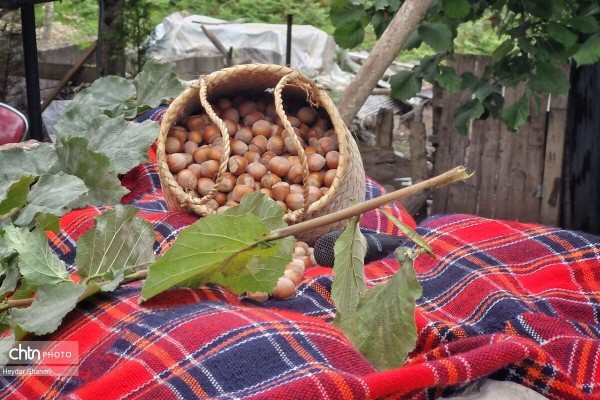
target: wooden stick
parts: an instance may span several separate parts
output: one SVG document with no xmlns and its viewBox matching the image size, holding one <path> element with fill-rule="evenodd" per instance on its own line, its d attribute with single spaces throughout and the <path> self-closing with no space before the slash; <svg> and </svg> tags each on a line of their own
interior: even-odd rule
<svg viewBox="0 0 600 400">
<path fill-rule="evenodd" d="M 450 183 L 469 178 L 471 175 L 466 172 L 464 167 L 460 166 L 451 170 L 429 179 L 384 195 L 369 200 L 329 214 L 272 231 L 270 239 L 274 239 L 292 236 L 353 217 L 382 206 L 393 201 L 399 200 L 423 190 L 443 186 Z"/>
</svg>

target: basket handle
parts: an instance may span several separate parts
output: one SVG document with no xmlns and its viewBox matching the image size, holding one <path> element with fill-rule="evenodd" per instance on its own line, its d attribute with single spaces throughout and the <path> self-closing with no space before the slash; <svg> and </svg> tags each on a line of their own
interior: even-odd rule
<svg viewBox="0 0 600 400">
<path fill-rule="evenodd" d="M 196 208 L 204 214 L 207 214 L 207 207 L 205 205 L 209 200 L 213 199 L 215 194 L 217 193 L 221 186 L 225 172 L 226 172 L 229 158 L 230 148 L 229 134 L 225 124 L 217 115 L 208 101 L 207 96 L 207 91 L 208 85 L 207 76 L 205 74 L 199 78 L 199 97 L 200 103 L 211 120 L 218 128 L 221 133 L 223 141 L 223 154 L 222 154 L 215 184 L 207 194 L 201 198 L 197 197 L 192 198 L 189 207 L 193 209 Z M 215 211 L 211 209 L 209 214 Z"/>
<path fill-rule="evenodd" d="M 308 200 L 309 190 L 308 180 L 309 172 L 307 158 L 304 149 L 299 141 L 283 107 L 282 92 L 285 86 L 289 84 L 295 85 L 300 87 L 310 96 L 311 90 L 317 90 L 315 83 L 302 78 L 304 77 L 295 70 L 280 79 L 274 90 L 274 97 L 275 109 L 285 128 L 290 134 L 292 140 L 298 151 L 298 155 L 302 168 L 303 190 L 303 206 L 297 210 L 293 211 L 287 215 L 289 222 L 293 223 L 301 221 L 305 216 L 309 207 L 309 198 Z"/>
</svg>

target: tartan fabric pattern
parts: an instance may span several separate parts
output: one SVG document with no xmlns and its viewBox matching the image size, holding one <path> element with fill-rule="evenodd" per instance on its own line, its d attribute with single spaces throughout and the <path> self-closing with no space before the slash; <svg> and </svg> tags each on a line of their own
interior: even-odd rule
<svg viewBox="0 0 600 400">
<path fill-rule="evenodd" d="M 268 300 L 263 306 L 214 284 L 197 289 L 181 288 L 171 290 L 138 305 L 141 283 L 128 284 L 112 292 L 99 294 L 80 303 L 56 332 L 38 339 L 52 341 L 78 341 L 80 354 L 77 375 L 0 377 L 0 399 L 170 399 L 175 398 L 256 399 L 431 399 L 452 393 L 484 377 L 514 381 L 528 387 L 551 399 L 600 399 L 600 237 L 548 227 L 462 215 L 435 216 L 421 223 L 417 230 L 432 246 L 437 259 L 419 255 L 414 266 L 423 290 L 415 315 L 418 333 L 417 346 L 403 366 L 387 371 L 376 371 L 331 322 L 336 312 L 331 299 L 331 268 L 315 267 L 308 269 L 295 297 L 289 300 Z M 139 215 L 152 223 L 156 234 L 155 253 L 163 253 L 182 230 L 197 218 L 183 212 L 169 212 L 162 196 L 155 162 L 138 166 L 123 177 L 122 183 L 131 191 L 121 201 L 139 208 Z M 72 211 L 61 219 L 61 232 L 47 234 L 52 249 L 74 272 L 75 241 L 93 225 L 93 218 L 111 207 L 105 206 Z M 400 266 L 394 258 L 388 258 L 368 264 L 365 269 L 369 287 L 386 281 Z M 401 234 L 378 210 L 362 215 L 361 226 L 378 232 Z M 387 207 L 400 219 L 414 228 L 415 222 L 398 203 Z M 375 181 L 367 180 L 367 198 L 379 196 L 383 190 Z M 161 119 L 164 108 L 149 111 L 143 118 Z M 152 148 L 149 157 L 156 162 Z"/>
<path fill-rule="evenodd" d="M 552 399 L 600 399 L 598 359 L 600 355 L 600 237 L 535 225 L 485 219 L 469 215 L 435 216 L 423 222 L 417 229 L 433 247 L 436 259 L 420 255 L 414 266 L 424 291 L 415 316 L 419 333 L 416 347 L 403 367 L 388 371 L 377 372 L 331 323 L 335 312 L 331 297 L 331 268 L 315 267 L 308 270 L 295 298 L 288 300 L 270 300 L 261 306 L 216 284 L 198 289 L 173 289 L 139 305 L 140 283 L 130 284 L 109 293 L 100 294 L 81 303 L 56 332 L 39 339 L 79 341 L 80 361 L 76 376 L 44 377 L 0 377 L 0 398 L 21 399 L 40 398 L 103 399 L 237 398 L 260 399 L 351 399 L 394 398 L 429 399 L 449 394 L 483 377 L 516 381 Z M 131 192 L 123 199 L 141 210 L 139 214 L 153 224 L 156 234 L 155 253 L 165 251 L 180 231 L 197 218 L 181 212 L 167 212 L 160 194 L 155 164 L 143 164 L 122 179 Z M 59 234 L 47 234 L 53 250 L 74 270 L 74 241 L 92 226 L 92 218 L 109 207 L 90 207 L 64 215 Z M 395 259 L 388 258 L 366 265 L 368 287 L 385 281 L 400 267 Z M 375 212 L 360 221 L 365 228 L 390 232 L 395 229 Z M 380 195 L 383 189 L 375 182 L 367 180 L 368 196 Z M 393 211 L 409 225 L 415 224 L 398 204 Z"/>
</svg>

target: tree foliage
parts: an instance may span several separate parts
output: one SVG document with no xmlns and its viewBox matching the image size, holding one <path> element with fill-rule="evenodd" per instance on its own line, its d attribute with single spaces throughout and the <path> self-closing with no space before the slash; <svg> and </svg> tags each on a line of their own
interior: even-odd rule
<svg viewBox="0 0 600 400">
<path fill-rule="evenodd" d="M 557 67 L 568 62 L 578 66 L 597 63 L 600 58 L 600 4 L 595 0 L 533 0 L 527 1 L 505 0 L 437 0 L 406 45 L 406 49 L 416 48 L 425 42 L 437 53 L 423 58 L 419 64 L 411 70 L 402 72 L 391 79 L 392 95 L 400 100 L 414 96 L 419 89 L 422 80 L 433 82 L 450 91 L 469 90 L 473 95 L 473 99 L 457 108 L 455 116 L 459 130 L 465 133 L 469 120 L 489 117 L 501 117 L 511 131 L 515 129 L 528 119 L 530 101 L 540 102 L 540 97 L 545 94 L 556 95 L 566 93 L 569 87 L 568 78 Z M 341 46 L 349 48 L 359 45 L 364 38 L 365 27 L 371 25 L 379 38 L 402 4 L 402 0 L 372 0 L 368 1 L 334 0 L 331 5 L 330 16 L 335 28 L 334 38 Z M 482 19 L 488 19 L 495 33 L 503 39 L 493 52 L 491 64 L 478 76 L 468 73 L 459 75 L 445 63 L 454 56 L 458 27 Z M 502 95 L 503 88 L 512 88 L 523 83 L 525 88 L 521 98 L 513 104 L 505 104 Z"/>
</svg>

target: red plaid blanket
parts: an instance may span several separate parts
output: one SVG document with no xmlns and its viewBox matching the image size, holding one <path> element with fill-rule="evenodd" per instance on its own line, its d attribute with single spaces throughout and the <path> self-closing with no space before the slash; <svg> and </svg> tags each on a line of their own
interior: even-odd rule
<svg viewBox="0 0 600 400">
<path fill-rule="evenodd" d="M 131 284 L 82 302 L 67 318 L 58 331 L 39 339 L 54 341 L 78 341 L 80 353 L 78 375 L 53 377 L 0 377 L 0 398 L 19 399 L 108 399 L 137 398 L 150 399 L 191 398 L 305 399 L 435 398 L 453 392 L 484 377 L 520 383 L 552 399 L 600 399 L 600 237 L 548 227 L 487 219 L 466 215 L 434 216 L 418 226 L 418 231 L 432 246 L 437 258 L 419 256 L 414 265 L 423 290 L 416 314 L 419 335 L 417 346 L 405 364 L 394 370 L 378 373 L 331 323 L 335 311 L 330 296 L 332 280 L 330 268 L 316 267 L 307 272 L 295 298 L 288 300 L 270 300 L 262 306 L 238 297 L 222 286 L 171 290 L 138 306 L 140 284 Z M 153 223 L 157 235 L 156 254 L 165 250 L 181 230 L 196 219 L 181 212 L 168 212 L 162 198 L 155 164 L 141 165 L 124 177 L 123 184 L 132 190 L 122 201 L 140 208 L 140 215 Z M 93 218 L 106 208 L 89 208 L 68 213 L 61 221 L 61 233 L 48 236 L 53 249 L 74 270 L 74 241 L 92 226 Z M 394 259 L 388 258 L 365 266 L 369 286 L 383 282 L 400 267 Z M 365 215 L 360 224 L 375 231 L 400 234 L 377 210 Z M 390 211 L 409 224 L 415 223 L 398 204 L 390 206 Z M 368 179 L 367 197 L 380 196 L 382 187 Z"/>
</svg>

